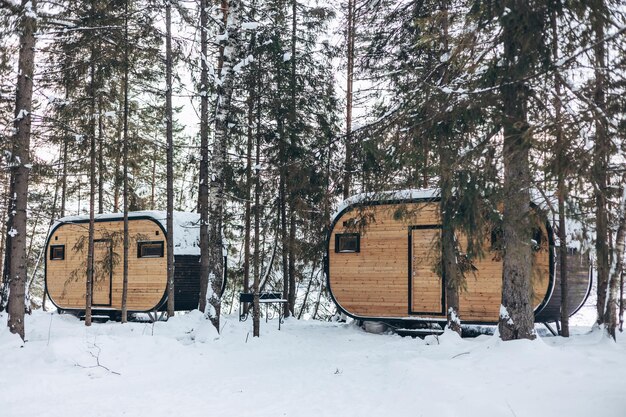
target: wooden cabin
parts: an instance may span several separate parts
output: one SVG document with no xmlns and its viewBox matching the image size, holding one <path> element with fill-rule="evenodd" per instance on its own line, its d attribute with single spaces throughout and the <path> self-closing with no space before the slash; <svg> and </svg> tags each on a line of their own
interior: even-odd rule
<svg viewBox="0 0 626 417">
<path fill-rule="evenodd" d="M 158 211 L 129 212 L 129 229 L 128 292 L 127 304 L 129 312 L 147 312 L 165 309 L 167 298 L 167 254 L 166 213 Z M 52 226 L 46 244 L 45 279 L 46 292 L 53 304 L 61 310 L 79 312 L 85 309 L 89 219 L 88 215 L 61 218 Z M 123 213 L 95 215 L 94 277 L 92 295 L 92 309 L 108 313 L 121 311 L 123 276 Z M 175 310 L 189 310 L 197 308 L 200 288 L 199 214 L 194 213 L 174 212 L 175 306 Z"/>
<path fill-rule="evenodd" d="M 438 322 L 446 320 L 445 277 L 440 277 L 441 243 L 440 201 L 437 190 L 409 190 L 389 193 L 356 196 L 345 201 L 332 220 L 328 236 L 326 268 L 329 292 L 341 312 L 356 319 L 385 321 L 406 320 Z M 501 302 L 503 260 L 501 252 L 492 246 L 493 242 L 485 242 L 484 257 L 472 261 L 472 271 L 466 273 L 466 288 L 459 293 L 459 314 L 464 323 L 489 324 L 498 322 Z M 545 220 L 535 220 L 533 236 L 533 251 L 532 298 L 536 319 L 545 322 L 559 320 L 560 291 L 555 290 L 554 248 L 551 228 Z M 570 261 L 571 267 L 581 273 L 570 279 L 570 313 L 574 314 L 587 298 L 591 284 L 588 260 L 586 265 Z M 463 236 L 457 236 L 462 249 L 464 240 Z M 491 232 L 491 240 L 498 234 Z"/>
</svg>

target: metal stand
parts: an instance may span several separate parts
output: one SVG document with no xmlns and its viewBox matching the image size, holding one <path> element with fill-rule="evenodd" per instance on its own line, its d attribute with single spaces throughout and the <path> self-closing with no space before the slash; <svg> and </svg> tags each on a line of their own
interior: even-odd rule
<svg viewBox="0 0 626 417">
<path fill-rule="evenodd" d="M 560 332 L 558 321 L 557 322 L 557 331 L 556 331 L 546 322 L 543 323 L 544 325 L 553 336 L 556 336 L 561 333 Z M 558 334 L 557 332 L 558 330 Z"/>
<path fill-rule="evenodd" d="M 270 318 L 269 304 L 278 304 L 278 329 L 281 330 L 281 324 L 284 322 L 283 317 L 283 304 L 287 303 L 287 300 L 282 298 L 282 293 L 259 293 L 259 303 L 265 305 L 266 315 L 265 313 L 266 324 Z M 254 295 L 251 293 L 240 293 L 239 302 L 239 321 L 246 321 L 249 315 L 249 309 L 244 311 L 243 306 L 246 303 L 253 303 L 254 299 Z"/>
</svg>

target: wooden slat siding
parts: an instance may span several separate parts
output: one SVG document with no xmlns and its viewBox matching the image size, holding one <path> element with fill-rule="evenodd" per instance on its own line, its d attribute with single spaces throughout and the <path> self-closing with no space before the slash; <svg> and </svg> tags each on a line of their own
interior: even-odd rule
<svg viewBox="0 0 626 417">
<path fill-rule="evenodd" d="M 577 253 L 568 253 L 568 266 L 567 264 L 568 275 L 569 315 L 574 314 L 579 306 L 585 301 L 588 294 L 591 276 L 590 275 L 590 266 L 588 253 Z M 559 254 L 557 249 L 555 264 L 555 277 L 554 290 L 550 299 L 543 311 L 535 317 L 537 321 L 546 322 L 560 320 L 560 314 L 561 292 L 560 283 Z"/>
<path fill-rule="evenodd" d="M 439 202 L 396 205 L 379 205 L 350 210 L 339 218 L 330 236 L 329 249 L 329 277 L 331 290 L 336 301 L 348 312 L 356 316 L 381 318 L 408 317 L 409 306 L 408 293 L 408 240 L 410 226 L 439 225 Z M 497 322 L 501 300 L 502 278 L 502 261 L 494 259 L 494 254 L 486 250 L 485 258 L 473 261 L 477 270 L 475 275 L 467 274 L 467 290 L 460 293 L 460 314 L 463 321 Z M 533 302 L 536 307 L 541 303 L 547 292 L 549 284 L 549 263 L 548 237 L 545 226 L 541 225 L 543 234 L 542 247 L 535 255 L 533 274 Z M 359 230 L 344 226 L 344 222 L 361 217 L 368 219 L 366 227 L 360 231 L 360 253 L 335 253 L 335 234 L 348 233 Z M 441 283 L 433 280 L 434 290 L 419 289 L 420 293 L 433 298 L 436 292 L 441 300 Z M 418 238 L 423 230 L 416 229 L 412 236 L 425 246 L 428 239 L 427 233 L 422 233 L 422 239 Z M 421 314 L 411 317 L 441 318 L 441 315 Z M 399 211 L 404 211 L 406 216 L 400 217 L 395 215 Z M 421 272 L 430 274 L 431 268 Z M 464 239 L 459 237 L 462 247 Z"/>
<path fill-rule="evenodd" d="M 50 261 L 50 247 L 47 248 L 46 283 L 52 301 L 62 309 L 85 309 L 85 290 L 87 247 L 88 223 L 65 224 L 56 229 L 50 240 L 50 245 L 65 244 L 65 261 Z M 154 308 L 162 299 L 166 286 L 166 257 L 144 258 L 137 258 L 137 240 L 164 241 L 165 237 L 159 226 L 153 221 L 145 219 L 130 219 L 129 226 L 130 241 L 129 258 L 128 307 L 130 311 L 144 311 Z M 95 222 L 95 239 L 107 239 L 114 235 L 113 243 L 114 261 L 110 309 L 121 309 L 123 269 L 123 223 L 120 219 L 108 222 Z M 73 248 L 80 239 L 84 239 L 83 251 L 78 251 Z M 166 247 L 164 243 L 164 255 L 166 255 Z"/>
<path fill-rule="evenodd" d="M 412 312 L 428 313 L 441 315 L 443 310 L 442 299 L 443 287 L 441 279 L 434 267 L 441 259 L 440 229 L 415 229 L 411 231 L 412 239 L 412 252 L 411 257 L 412 263 L 411 290 L 412 294 L 411 307 Z"/>
<path fill-rule="evenodd" d="M 484 250 L 484 258 L 472 261 L 476 271 L 466 273 L 466 291 L 461 291 L 459 298 L 459 311 L 461 319 L 467 321 L 475 321 L 494 322 L 498 320 L 501 302 L 503 261 L 497 257 L 496 253 L 489 250 L 491 242 L 486 240 Z M 550 264 L 549 239 L 545 224 L 538 225 L 542 232 L 541 247 L 535 254 L 533 260 L 534 264 L 532 276 L 533 284 L 533 293 L 532 300 L 534 309 L 538 307 L 545 298 L 549 286 Z M 467 239 L 461 234 L 458 239 L 462 248 L 466 247 Z"/>
<path fill-rule="evenodd" d="M 94 272 L 93 283 L 92 304 L 94 305 L 109 306 L 111 301 L 111 258 L 110 254 L 111 246 L 111 241 L 99 241 L 94 243 Z"/>
<path fill-rule="evenodd" d="M 200 257 L 193 255 L 175 255 L 175 272 L 174 276 L 175 282 L 175 307 L 176 311 L 191 310 L 198 308 L 199 295 L 200 289 Z"/>
<path fill-rule="evenodd" d="M 349 312 L 362 316 L 391 317 L 404 317 L 408 315 L 408 241 L 409 225 L 430 225 L 438 223 L 438 204 L 426 203 L 401 205 L 382 205 L 366 207 L 361 210 L 356 209 L 345 213 L 337 223 L 331 235 L 329 253 L 329 273 L 332 292 L 338 303 Z M 369 220 L 364 230 L 360 231 L 360 253 L 335 253 L 335 234 L 354 232 L 354 229 L 344 227 L 344 222 L 361 217 Z M 406 209 L 406 215 L 398 220 L 393 219 L 398 209 Z"/>
</svg>

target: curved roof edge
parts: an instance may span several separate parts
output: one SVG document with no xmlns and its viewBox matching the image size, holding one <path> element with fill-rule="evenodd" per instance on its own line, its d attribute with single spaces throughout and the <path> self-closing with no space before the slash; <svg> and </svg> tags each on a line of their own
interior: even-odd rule
<svg viewBox="0 0 626 417">
<path fill-rule="evenodd" d="M 386 201 L 393 202 L 417 200 L 425 200 L 438 199 L 440 196 L 440 189 L 436 188 L 430 188 L 428 189 L 409 189 L 389 191 L 362 193 L 354 195 L 342 201 L 331 217 L 331 224 L 336 220 L 341 213 L 351 206 L 369 202 L 382 202 Z"/>
<path fill-rule="evenodd" d="M 174 223 L 174 255 L 200 255 L 199 235 L 200 223 L 200 214 L 194 213 L 175 211 L 173 219 Z M 166 211 L 161 211 L 152 210 L 148 211 L 137 211 L 128 213 L 129 219 L 133 219 L 150 218 L 159 224 L 165 232 L 167 230 L 166 217 Z M 81 223 L 89 222 L 89 215 L 78 215 L 76 216 L 67 216 L 57 220 L 51 227 L 46 242 L 50 237 L 50 233 L 62 224 Z M 123 213 L 105 213 L 95 215 L 95 221 L 100 222 L 109 220 L 113 221 L 123 219 Z"/>
</svg>

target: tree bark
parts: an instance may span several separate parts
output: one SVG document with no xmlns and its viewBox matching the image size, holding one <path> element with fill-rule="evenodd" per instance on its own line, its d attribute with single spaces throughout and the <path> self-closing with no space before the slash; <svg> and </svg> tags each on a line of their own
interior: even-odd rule
<svg viewBox="0 0 626 417">
<path fill-rule="evenodd" d="M 292 175 L 287 177 L 287 197 L 289 201 L 289 212 L 290 216 L 289 225 L 288 256 L 288 269 L 289 281 L 287 305 L 292 316 L 295 314 L 296 290 L 295 245 L 296 247 L 296 200 L 297 196 L 296 187 L 296 179 Z M 297 42 L 297 0 L 292 0 L 292 24 L 291 41 L 290 80 L 289 84 L 290 94 L 290 113 L 289 118 L 290 126 L 289 130 L 291 155 L 297 144 L 297 91 L 296 64 Z"/>
<path fill-rule="evenodd" d="M 593 100 L 596 110 L 594 109 L 595 133 L 593 171 L 594 189 L 596 208 L 596 241 L 595 245 L 597 264 L 597 308 L 598 318 L 596 322 L 600 325 L 605 323 L 605 301 L 607 297 L 607 293 L 609 274 L 608 218 L 607 197 L 607 171 L 609 147 L 608 124 L 605 116 L 606 106 L 605 92 L 606 82 L 605 64 L 606 54 L 604 40 L 604 19 L 605 7 L 602 2 L 596 2 L 596 7 L 592 9 L 590 19 L 596 42 L 593 48 L 594 56 L 594 71 L 595 75 Z"/>
<path fill-rule="evenodd" d="M 559 222 L 558 232 L 559 244 L 559 265 L 561 300 L 561 336 L 565 337 L 569 337 L 569 311 L 568 278 L 567 267 L 568 259 L 565 204 L 567 192 L 565 184 L 566 172 L 567 164 L 566 160 L 568 143 L 564 136 L 562 121 L 561 90 L 561 81 L 557 73 L 554 77 L 554 98 L 553 103 L 555 111 L 555 119 L 557 158 L 557 187 Z M 550 21 L 552 33 L 552 58 L 555 63 L 559 60 L 559 55 L 557 15 L 557 10 L 552 10 Z"/>
<path fill-rule="evenodd" d="M 218 67 L 217 101 L 215 115 L 215 131 L 212 156 L 212 168 L 210 178 L 209 209 L 210 220 L 209 229 L 209 291 L 207 291 L 207 300 L 209 305 L 205 311 L 206 317 L 211 320 L 219 333 L 219 328 L 221 304 L 221 289 L 223 281 L 224 267 L 223 220 L 225 203 L 224 188 L 224 169 L 226 165 L 226 151 L 229 138 L 231 134 L 231 122 L 232 116 L 231 101 L 234 83 L 233 61 L 236 57 L 238 32 L 239 28 L 239 2 L 235 0 L 221 0 L 224 27 L 226 34 L 224 42 L 220 48 Z"/>
<path fill-rule="evenodd" d="M 152 158 L 152 164 L 151 187 L 150 210 L 155 210 L 156 178 L 158 149 L 159 149 L 156 145 L 154 147 Z M 167 126 L 167 120 L 166 123 Z"/>
<path fill-rule="evenodd" d="M 626 301 L 624 298 L 624 277 L 625 273 L 622 269 L 621 275 L 620 273 L 619 292 L 619 329 L 621 333 L 623 331 L 624 317 L 625 306 L 624 304 Z"/>
<path fill-rule="evenodd" d="M 67 162 L 68 154 L 67 156 L 68 150 L 68 139 L 64 134 L 63 139 L 62 166 L 62 172 L 61 195 L 61 201 L 60 216 L 61 218 L 65 217 L 66 206 L 67 190 Z"/>
<path fill-rule="evenodd" d="M 619 213 L 618 229 L 616 235 L 615 245 L 613 251 L 608 284 L 606 300 L 603 306 L 604 328 L 607 333 L 612 339 L 616 340 L 617 318 L 617 314 L 619 306 L 619 296 L 620 278 L 623 268 L 623 257 L 626 246 L 626 178 L 622 182 L 622 194 Z"/>
<path fill-rule="evenodd" d="M 461 324 L 459 314 L 459 288 L 463 277 L 457 261 L 457 247 L 453 223 L 452 185 L 449 176 L 449 171 L 442 174 L 440 214 L 442 221 L 442 233 L 441 237 L 442 251 L 442 279 L 445 285 L 446 293 L 447 319 L 447 324 L 450 329 L 461 334 Z M 446 163 L 442 160 L 442 167 L 445 171 L 443 167 Z"/>
<path fill-rule="evenodd" d="M 98 177 L 98 213 L 100 214 L 104 213 L 104 157 L 103 153 L 104 141 L 104 125 L 102 111 L 102 102 L 101 98 L 98 102 Z"/>
<path fill-rule="evenodd" d="M 24 309 L 25 289 L 27 274 L 26 240 L 28 188 L 30 164 L 30 154 L 31 117 L 35 47 L 35 33 L 37 29 L 36 6 L 36 0 L 22 0 L 20 22 L 21 33 L 19 39 L 18 77 L 16 92 L 14 128 L 10 167 L 11 182 L 10 187 L 11 208 L 9 214 L 7 243 L 8 247 L 7 255 L 10 260 L 7 273 L 9 290 L 8 301 L 8 327 L 12 333 L 18 333 L 23 341 L 25 337 L 24 318 Z"/>
<path fill-rule="evenodd" d="M 166 12 L 166 139 L 167 145 L 166 166 L 167 176 L 166 180 L 167 206 L 167 217 L 166 221 L 167 237 L 167 281 L 168 285 L 167 290 L 168 297 L 167 306 L 167 312 L 169 318 L 175 315 L 175 288 L 174 275 L 175 271 L 174 254 L 174 227 L 173 222 L 174 200 L 173 178 L 174 174 L 173 169 L 173 119 L 172 96 L 172 47 L 171 42 L 172 38 L 171 27 L 171 0 L 165 0 Z"/>
<path fill-rule="evenodd" d="M 255 188 L 254 221 L 254 249 L 253 266 L 254 270 L 253 281 L 253 337 L 260 337 L 260 310 L 259 297 L 260 265 L 260 219 L 261 215 L 260 198 L 261 189 L 260 180 L 260 135 L 257 134 L 256 143 L 255 172 Z"/>
<path fill-rule="evenodd" d="M 288 300 L 289 294 L 289 269 L 288 264 L 289 248 L 287 225 L 286 192 L 286 175 L 284 167 L 286 167 L 287 162 L 286 161 L 285 152 L 283 152 L 283 157 L 280 158 L 283 172 L 279 181 L 279 187 L 280 227 L 280 231 L 282 252 L 281 252 L 283 284 L 282 298 Z M 283 304 L 283 314 L 286 318 L 290 316 L 290 311 L 288 303 Z"/>
<path fill-rule="evenodd" d="M 129 52 L 128 29 L 128 4 L 130 0 L 125 0 L 124 27 L 124 112 L 123 116 L 124 120 L 123 137 L 123 221 L 123 270 L 122 305 L 121 322 L 126 324 L 128 317 L 127 299 L 128 295 L 128 275 L 129 241 L 129 214 L 128 153 L 129 105 Z"/>
<path fill-rule="evenodd" d="M 120 166 L 121 152 L 115 152 L 115 166 L 114 189 L 113 210 L 116 214 L 120 212 L 120 186 L 123 182 L 122 176 L 120 172 Z M 116 129 L 116 134 L 118 146 L 123 146 L 123 133 L 124 117 L 119 117 Z M 123 97 L 119 104 L 120 106 L 119 110 L 123 115 L 124 109 Z"/>
<path fill-rule="evenodd" d="M 88 246 L 86 280 L 85 311 L 85 326 L 91 326 L 92 320 L 92 301 L 94 278 L 95 222 L 96 161 L 96 85 L 95 62 L 97 58 L 94 45 L 91 47 L 90 70 L 90 103 L 89 136 L 90 146 L 89 150 L 90 166 L 90 179 L 89 214 Z M 94 13 L 92 4 L 92 14 Z"/>
<path fill-rule="evenodd" d="M 347 74 L 346 89 L 346 130 L 345 149 L 346 153 L 344 167 L 343 190 L 343 198 L 346 199 L 350 196 L 350 187 L 352 179 L 353 152 L 352 135 L 352 119 L 353 97 L 353 77 L 354 67 L 355 13 L 355 4 L 356 0 L 348 0 L 347 21 Z"/>
<path fill-rule="evenodd" d="M 523 53 L 522 41 L 519 37 L 520 27 L 526 20 L 529 6 L 521 0 L 509 1 L 509 8 L 519 15 L 518 19 L 503 28 L 504 54 L 506 72 L 500 90 L 503 109 L 503 130 L 504 138 L 503 151 L 504 173 L 504 206 L 503 221 L 504 243 L 502 303 L 500 311 L 499 330 L 502 340 L 507 340 L 524 338 L 535 339 L 533 307 L 531 303 L 531 275 L 532 267 L 530 213 L 530 191 L 531 179 L 529 165 L 529 152 L 532 136 L 526 116 L 526 87 L 522 80 L 528 68 L 521 67 L 519 54 Z"/>
<path fill-rule="evenodd" d="M 201 61 L 200 114 L 200 148 L 201 156 L 199 176 L 198 206 L 200 214 L 200 249 L 201 253 L 200 264 L 200 283 L 199 310 L 204 313 L 206 309 L 207 299 L 207 295 L 209 284 L 209 234 L 208 227 L 209 205 L 209 188 L 208 179 L 209 162 L 208 150 L 209 124 L 208 101 L 209 89 L 207 53 L 208 55 L 208 16 L 209 0 L 200 0 Z"/>
<path fill-rule="evenodd" d="M 255 59 L 251 65 L 248 81 L 249 89 L 247 101 L 247 138 L 246 161 L 246 192 L 245 213 L 244 256 L 243 292 L 249 292 L 250 274 L 251 236 L 251 221 L 252 175 L 252 156 L 254 137 L 254 131 L 253 127 L 254 121 L 254 105 L 257 98 L 256 83 L 257 71 L 256 71 Z M 256 34 L 253 32 L 251 36 L 250 45 L 250 53 L 254 54 L 256 46 Z M 255 2 L 254 0 L 251 5 L 251 19 L 254 20 Z M 250 306 L 246 303 L 243 307 L 245 313 L 247 314 Z"/>
</svg>

